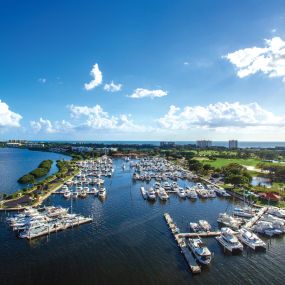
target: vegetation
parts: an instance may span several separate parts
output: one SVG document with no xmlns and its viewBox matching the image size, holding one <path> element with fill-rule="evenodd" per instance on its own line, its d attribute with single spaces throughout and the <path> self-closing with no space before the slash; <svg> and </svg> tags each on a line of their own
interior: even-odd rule
<svg viewBox="0 0 285 285">
<path fill-rule="evenodd" d="M 44 160 L 39 164 L 38 168 L 35 169 L 28 174 L 25 175 L 18 179 L 18 182 L 22 184 L 30 184 L 35 182 L 35 178 L 36 179 L 46 176 L 49 172 L 51 168 L 53 161 L 51 160 Z"/>
<path fill-rule="evenodd" d="M 231 184 L 235 186 L 249 186 L 252 178 L 246 168 L 236 163 L 232 163 L 228 165 L 223 167 L 222 166 L 221 173 L 223 174 L 224 178 L 224 182 L 227 183 Z"/>
</svg>

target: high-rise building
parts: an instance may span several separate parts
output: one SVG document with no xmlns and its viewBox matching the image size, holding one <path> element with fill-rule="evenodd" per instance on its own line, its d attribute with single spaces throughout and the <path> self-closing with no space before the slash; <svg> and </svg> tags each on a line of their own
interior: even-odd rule
<svg viewBox="0 0 285 285">
<path fill-rule="evenodd" d="M 196 144 L 198 148 L 208 148 L 212 146 L 212 141 L 208 140 L 197 140 Z"/>
<path fill-rule="evenodd" d="M 165 148 L 170 148 L 175 147 L 175 142 L 169 141 L 161 141 L 160 143 L 160 147 Z"/>
<path fill-rule="evenodd" d="M 237 149 L 238 147 L 238 141 L 236 140 L 229 140 L 229 149 Z"/>
</svg>

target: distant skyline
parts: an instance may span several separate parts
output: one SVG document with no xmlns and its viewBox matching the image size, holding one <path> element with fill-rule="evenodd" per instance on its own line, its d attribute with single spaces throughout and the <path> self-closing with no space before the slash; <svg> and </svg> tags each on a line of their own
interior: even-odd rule
<svg viewBox="0 0 285 285">
<path fill-rule="evenodd" d="M 120 1 L 10 1 L 1 2 L 0 17 L 1 50 L 0 58 L 0 139 L 104 141 L 124 140 L 143 141 L 195 141 L 199 139 L 209 139 L 215 141 L 227 141 L 232 138 L 241 141 L 285 141 L 285 1 L 278 0 L 266 1 L 259 0 L 227 1 L 162 0 Z"/>
</svg>

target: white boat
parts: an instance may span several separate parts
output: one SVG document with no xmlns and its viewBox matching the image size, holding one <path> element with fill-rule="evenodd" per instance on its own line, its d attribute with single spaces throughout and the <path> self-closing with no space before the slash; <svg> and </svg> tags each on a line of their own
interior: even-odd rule
<svg viewBox="0 0 285 285">
<path fill-rule="evenodd" d="M 239 231 L 238 237 L 241 242 L 245 244 L 249 247 L 253 249 L 254 250 L 257 248 L 266 248 L 266 243 L 261 240 L 257 235 L 248 230 L 244 228 L 241 228 Z"/>
<path fill-rule="evenodd" d="M 166 191 L 171 190 L 171 184 L 170 186 L 169 182 L 164 182 L 163 185 L 163 187 Z"/>
<path fill-rule="evenodd" d="M 199 220 L 199 224 L 201 228 L 205 231 L 210 231 L 211 229 L 211 225 L 205 220 Z"/>
<path fill-rule="evenodd" d="M 191 230 L 194 232 L 201 232 L 202 230 L 202 229 L 198 223 L 191 222 L 190 225 Z"/>
<path fill-rule="evenodd" d="M 236 216 L 244 218 L 252 218 L 254 216 L 254 212 L 249 208 L 234 208 L 233 213 L 234 216 Z"/>
<path fill-rule="evenodd" d="M 267 211 L 267 213 L 275 216 L 279 218 L 283 218 L 284 220 L 285 216 L 285 210 L 281 209 L 277 207 L 269 207 Z"/>
<path fill-rule="evenodd" d="M 215 198 L 216 196 L 216 192 L 213 190 L 208 190 L 207 197 L 210 198 Z"/>
<path fill-rule="evenodd" d="M 181 187 L 179 187 L 177 193 L 180 198 L 186 198 L 186 194 L 184 189 Z"/>
<path fill-rule="evenodd" d="M 78 192 L 73 192 L 72 195 L 75 199 L 76 198 L 78 197 Z"/>
<path fill-rule="evenodd" d="M 212 257 L 212 255 L 208 248 L 207 248 L 201 240 L 200 238 L 189 238 L 188 241 L 188 245 L 190 249 L 198 261 L 199 262 L 205 265 L 206 265 L 210 264 Z"/>
<path fill-rule="evenodd" d="M 106 189 L 104 188 L 100 188 L 99 191 L 98 196 L 102 198 L 105 198 L 106 196 Z"/>
<path fill-rule="evenodd" d="M 225 248 L 231 252 L 236 251 L 242 251 L 243 249 L 243 245 L 242 245 L 234 234 L 234 232 L 229 228 L 226 227 L 221 229 L 221 235 L 217 237 L 216 238 L 219 243 Z"/>
<path fill-rule="evenodd" d="M 259 221 L 254 225 L 253 230 L 258 233 L 264 234 L 271 237 L 275 235 L 279 235 L 283 233 L 283 231 L 273 226 L 274 225 L 270 222 L 264 221 Z"/>
<path fill-rule="evenodd" d="M 143 198 L 146 199 L 147 199 L 147 193 L 144 187 L 142 187 L 140 188 Z"/>
<path fill-rule="evenodd" d="M 63 194 L 65 198 L 70 198 L 72 194 L 71 191 L 67 190 L 65 190 L 64 194 Z"/>
<path fill-rule="evenodd" d="M 164 201 L 168 199 L 169 197 L 164 188 L 161 187 L 158 191 L 158 195 L 160 199 Z"/>
<path fill-rule="evenodd" d="M 155 200 L 156 199 L 155 190 L 154 192 L 153 188 L 149 188 L 149 190 L 147 192 L 148 200 Z"/>
<path fill-rule="evenodd" d="M 198 197 L 198 196 L 195 190 L 193 189 L 187 189 L 186 192 L 187 197 L 191 199 L 197 199 Z"/>
<path fill-rule="evenodd" d="M 220 213 L 218 218 L 217 221 L 218 222 L 222 224 L 235 230 L 238 230 L 240 227 L 242 222 L 241 219 L 237 218 L 235 218 L 231 216 L 226 213 Z"/>
</svg>

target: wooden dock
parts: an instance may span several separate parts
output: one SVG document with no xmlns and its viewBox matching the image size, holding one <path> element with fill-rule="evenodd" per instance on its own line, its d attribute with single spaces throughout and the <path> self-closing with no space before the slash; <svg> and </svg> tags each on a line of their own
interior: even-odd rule
<svg viewBox="0 0 285 285">
<path fill-rule="evenodd" d="M 195 232 L 183 233 L 179 233 L 179 236 L 182 237 L 187 238 L 204 237 L 214 237 L 222 235 L 220 231 L 212 231 L 210 232 Z"/>
<path fill-rule="evenodd" d="M 265 207 L 261 208 L 259 212 L 244 225 L 245 228 L 250 229 L 263 215 L 267 212 L 268 208 L 269 207 Z"/>
<path fill-rule="evenodd" d="M 192 273 L 196 274 L 201 272 L 201 268 L 197 263 L 195 259 L 192 254 L 187 247 L 186 240 L 185 242 L 185 237 L 180 235 L 179 232 L 179 230 L 168 213 L 165 213 L 164 216 L 167 223 L 177 243 L 181 250 L 181 252 L 183 255 L 188 264 L 189 267 Z"/>
</svg>

